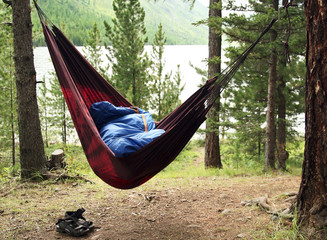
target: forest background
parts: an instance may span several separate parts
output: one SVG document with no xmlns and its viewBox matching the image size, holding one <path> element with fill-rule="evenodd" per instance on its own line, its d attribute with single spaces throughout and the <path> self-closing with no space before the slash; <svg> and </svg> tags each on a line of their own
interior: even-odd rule
<svg viewBox="0 0 327 240">
<path fill-rule="evenodd" d="M 303 136 L 295 131 L 297 116 L 304 112 L 304 79 L 305 75 L 304 58 L 305 47 L 303 10 L 300 3 L 297 8 L 289 9 L 289 14 L 292 20 L 292 34 L 288 37 L 290 28 L 286 13 L 273 30 L 278 33 L 277 37 L 266 36 L 236 75 L 234 79 L 222 95 L 219 121 L 213 118 L 214 125 L 220 128 L 217 132 L 221 139 L 221 153 L 224 171 L 209 171 L 199 173 L 218 175 L 224 172 L 230 175 L 236 175 L 261 174 L 264 167 L 264 160 L 266 116 L 268 97 L 268 83 L 272 49 L 278 53 L 277 70 L 278 76 L 277 93 L 274 117 L 276 121 L 275 127 L 276 133 L 274 142 L 279 143 L 279 129 L 283 129 L 286 141 L 282 154 L 287 154 L 285 170 L 298 175 L 303 159 L 303 151 L 304 145 Z M 17 137 L 17 123 L 14 79 L 13 75 L 12 42 L 10 23 L 10 9 L 1 3 L 1 22 L 3 27 L 0 32 L 1 36 L 1 66 L 0 70 L 1 78 L 1 140 L 1 178 L 9 176 L 16 176 L 19 169 L 15 163 L 15 158 L 20 156 L 16 153 Z M 38 83 L 38 93 L 42 130 L 45 140 L 46 152 L 48 156 L 54 149 L 60 147 L 64 149 L 68 157 L 69 166 L 66 170 L 74 173 L 85 171 L 86 166 L 76 162 L 87 162 L 75 152 L 82 152 L 80 148 L 76 151 L 74 146 L 67 144 L 67 137 L 73 129 L 71 122 L 54 75 L 49 83 L 51 87 L 45 81 Z M 276 13 L 271 7 L 270 1 L 249 1 L 249 6 L 238 6 L 228 3 L 221 9 L 232 12 L 252 11 L 256 14 L 250 15 L 233 14 L 218 21 L 222 24 L 223 34 L 229 46 L 225 48 L 227 58 L 233 59 L 241 53 L 257 36 Z M 58 1 L 61 5 L 58 12 L 52 16 L 47 12 L 48 16 L 78 45 L 84 45 L 87 50 L 84 53 L 93 65 L 97 65 L 99 50 L 98 46 L 103 44 L 114 58 L 116 52 L 110 52 L 110 46 L 114 46 L 114 39 L 109 39 L 114 30 L 111 26 L 95 21 L 83 29 L 84 37 L 73 36 L 78 28 L 63 21 L 56 20 L 56 16 L 61 19 L 71 8 L 63 6 L 72 1 Z M 177 40 L 168 39 L 168 30 L 173 26 L 166 27 L 159 22 L 154 29 L 152 37 L 147 38 L 145 34 L 139 39 L 145 44 L 153 44 L 153 50 L 154 58 L 142 55 L 145 65 L 151 65 L 156 59 L 159 64 L 157 69 L 152 64 L 151 86 L 148 90 L 152 96 L 157 93 L 158 98 L 151 99 L 164 99 L 154 79 L 171 80 L 171 85 L 160 89 L 176 89 L 171 99 L 176 105 L 180 102 L 175 98 L 183 88 L 180 84 L 180 75 L 173 76 L 160 74 L 162 64 L 159 52 L 154 51 Z M 199 145 L 190 144 L 176 160 L 177 167 L 186 168 L 193 163 L 188 157 L 191 147 L 196 149 Z M 129 88 L 124 90 L 128 97 L 142 107 L 150 107 L 141 99 L 134 96 Z M 113 71 L 105 77 L 117 83 L 119 68 L 115 70 L 112 62 Z M 36 27 L 34 33 L 35 45 L 42 45 L 40 39 L 42 35 Z M 77 6 L 87 6 L 91 9 L 92 1 L 73 1 Z M 70 18 L 66 22 L 82 22 L 84 14 L 79 13 L 75 21 Z M 154 116 L 160 118 L 160 107 L 156 108 L 151 106 L 154 110 Z M 199 25 L 206 24 L 210 21 L 201 18 L 197 20 Z M 207 79 L 206 69 L 196 69 Z M 169 107 L 176 107 L 168 103 L 162 110 L 170 112 Z M 275 154 L 277 159 L 281 156 L 281 152 L 276 148 Z M 100 72 L 106 75 L 106 69 L 98 67 Z M 289 53 L 285 47 L 285 42 L 291 47 Z M 195 170 L 191 169 L 192 174 L 198 174 Z M 200 140 L 199 144 L 203 147 L 204 142 Z M 187 38 L 193 34 L 184 34 Z M 100 15 L 102 9 L 97 9 Z M 215 8 L 222 8 L 216 4 Z M 48 91 L 52 91 L 49 98 Z M 168 171 L 175 171 L 172 167 Z M 106 35 L 106 39 L 100 35 Z M 179 24 L 178 30 L 182 29 Z"/>
<path fill-rule="evenodd" d="M 220 121 L 215 124 L 220 126 L 219 136 L 222 142 L 222 154 L 226 167 L 249 167 L 255 169 L 262 168 L 264 161 L 266 110 L 267 105 L 268 75 L 269 50 L 264 44 L 257 47 L 255 51 L 237 73 L 230 87 L 223 93 L 220 114 Z M 286 38 L 288 33 L 288 22 L 284 15 L 284 22 L 280 21 L 278 27 L 281 33 L 277 42 L 281 61 L 278 72 L 282 80 L 279 85 L 276 108 L 276 132 L 281 123 L 285 124 L 287 130 L 283 132 L 287 139 L 288 166 L 285 169 L 295 166 L 300 169 L 303 158 L 304 141 L 303 133 L 295 131 L 299 114 L 304 114 L 304 89 L 303 84 L 305 73 L 303 56 L 305 51 L 304 38 L 304 18 L 296 14 L 300 11 L 304 11 L 299 8 L 290 10 L 292 23 L 296 25 L 290 36 L 292 62 L 286 64 L 283 42 Z M 96 45 L 111 44 L 110 38 L 103 37 L 108 30 L 102 21 L 111 21 L 114 16 L 110 1 L 69 1 L 63 0 L 54 5 L 52 1 L 42 0 L 40 4 L 51 20 L 61 26 L 63 30 L 76 45 L 83 45 L 87 49 L 85 54 L 93 65 L 98 65 L 100 50 Z M 158 25 L 161 25 L 161 35 L 159 41 L 162 47 L 166 44 L 207 44 L 207 28 L 206 24 L 207 8 L 196 1 L 192 9 L 189 3 L 169 1 L 156 3 L 149 1 L 140 2 L 145 11 L 146 44 L 153 44 L 159 31 Z M 2 163 L 8 166 L 8 162 L 15 162 L 17 151 L 13 149 L 17 141 L 17 118 L 15 114 L 15 90 L 13 78 L 12 41 L 10 34 L 10 26 L 4 24 L 2 43 L 5 46 L 1 52 L 3 66 L 2 73 L 1 114 L 2 119 L 1 132 Z M 62 97 L 54 73 L 49 73 L 52 77 L 50 81 L 38 85 L 40 112 L 43 133 L 46 146 L 56 143 L 67 146 L 67 136 L 72 133 L 74 129 Z M 264 11 L 269 11 L 269 1 L 264 6 L 265 0 L 260 5 L 250 1 L 249 9 L 254 12 L 259 12 L 252 17 L 248 14 L 238 16 L 247 8 L 229 3 L 222 9 L 232 13 L 228 18 L 224 18 L 225 24 L 223 35 L 226 44 L 224 50 L 230 59 L 234 59 L 262 29 L 256 22 L 262 21 Z M 179 72 L 174 76 L 160 76 L 161 81 L 171 79 L 170 86 L 160 86 L 168 89 L 176 87 L 175 97 L 183 90 Z M 35 25 L 33 38 L 35 46 L 43 46 L 44 42 L 36 12 L 32 12 L 32 18 Z M 159 118 L 173 109 L 176 105 L 168 103 L 160 115 L 153 101 L 151 105 L 154 116 Z M 1 3 L 2 10 L 1 15 L 4 21 L 10 21 L 10 9 Z M 287 106 L 284 119 L 279 119 L 278 115 L 281 104 Z M 109 78 L 107 70 L 99 66 L 98 70 Z M 200 74 L 206 78 L 206 69 L 197 69 Z M 245 20 L 251 21 L 248 27 L 242 28 Z M 142 107 L 149 108 L 150 106 L 138 104 Z M 276 157 L 282 154 L 276 151 Z M 93 56 L 87 56 L 93 51 Z M 157 59 L 163 64 L 163 59 Z M 180 101 L 171 100 L 178 104 Z M 172 22 L 182 23 L 177 25 Z M 153 82 L 154 86 L 159 85 Z M 197 23 L 195 27 L 192 23 Z M 268 43 L 267 38 L 264 43 Z"/>
</svg>

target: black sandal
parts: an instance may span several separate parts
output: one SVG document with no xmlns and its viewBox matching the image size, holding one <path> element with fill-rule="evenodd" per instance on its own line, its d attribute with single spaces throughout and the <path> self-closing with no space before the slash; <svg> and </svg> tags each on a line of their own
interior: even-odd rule
<svg viewBox="0 0 327 240">
<path fill-rule="evenodd" d="M 64 233 L 66 233 L 72 236 L 77 237 L 82 236 L 86 234 L 91 230 L 94 228 L 93 223 L 94 222 L 87 221 L 82 215 L 84 211 L 85 213 L 85 209 L 81 208 L 74 212 L 75 211 L 67 211 L 65 214 L 65 219 L 59 219 L 57 223 L 56 224 L 56 228 L 57 232 Z"/>
</svg>

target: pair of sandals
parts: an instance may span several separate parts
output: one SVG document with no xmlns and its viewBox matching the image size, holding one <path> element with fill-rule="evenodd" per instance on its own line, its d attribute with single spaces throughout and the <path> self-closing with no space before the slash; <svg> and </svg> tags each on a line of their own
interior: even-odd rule
<svg viewBox="0 0 327 240">
<path fill-rule="evenodd" d="M 59 219 L 57 223 L 56 224 L 56 231 L 60 233 L 66 233 L 72 236 L 77 237 L 85 235 L 89 232 L 94 228 L 94 226 L 92 222 L 86 220 L 82 215 L 85 211 L 85 210 L 86 209 L 82 208 L 75 211 L 67 211 L 65 214 L 65 218 L 63 219 Z"/>
</svg>

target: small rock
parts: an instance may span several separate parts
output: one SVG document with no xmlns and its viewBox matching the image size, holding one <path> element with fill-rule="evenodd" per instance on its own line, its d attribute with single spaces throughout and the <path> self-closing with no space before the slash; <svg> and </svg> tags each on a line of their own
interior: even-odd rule
<svg viewBox="0 0 327 240">
<path fill-rule="evenodd" d="M 228 199 L 230 197 L 228 195 L 224 194 L 220 194 L 219 198 L 220 197 L 222 199 Z"/>
<path fill-rule="evenodd" d="M 102 236 L 99 234 L 94 236 L 90 239 L 92 240 L 96 240 L 101 239 Z"/>
<path fill-rule="evenodd" d="M 245 238 L 246 236 L 247 235 L 240 233 L 242 234 L 238 234 L 237 237 L 238 238 Z"/>
<path fill-rule="evenodd" d="M 231 211 L 230 209 L 226 209 L 221 212 L 223 215 L 226 215 L 232 212 Z"/>
<path fill-rule="evenodd" d="M 157 219 L 150 218 L 146 218 L 147 221 L 151 222 L 155 222 L 156 220 Z"/>
</svg>

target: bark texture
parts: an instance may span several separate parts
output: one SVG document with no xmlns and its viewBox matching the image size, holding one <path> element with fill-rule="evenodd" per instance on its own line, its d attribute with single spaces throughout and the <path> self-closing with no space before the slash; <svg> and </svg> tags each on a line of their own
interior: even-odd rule
<svg viewBox="0 0 327 240">
<path fill-rule="evenodd" d="M 268 85 L 268 90 L 266 120 L 267 125 L 266 128 L 266 137 L 265 160 L 265 167 L 264 171 L 268 171 L 268 169 L 275 169 L 275 141 L 276 137 L 275 128 L 275 116 L 276 94 L 277 70 L 277 53 L 275 48 L 273 48 L 271 53 L 270 62 L 269 76 Z M 271 41 L 275 41 L 277 37 L 277 33 L 275 30 L 271 30 Z"/>
<path fill-rule="evenodd" d="M 281 170 L 286 170 L 286 160 L 288 159 L 289 155 L 288 151 L 286 149 L 286 101 L 284 92 L 286 87 L 285 81 L 283 76 L 280 76 L 278 82 L 277 90 L 278 96 L 278 107 L 277 105 L 278 113 L 278 117 L 277 146 L 277 168 Z M 284 65 L 286 65 L 286 62 L 284 62 Z"/>
<path fill-rule="evenodd" d="M 30 178 L 37 172 L 44 170 L 46 165 L 44 149 L 40 125 L 36 94 L 36 75 L 33 58 L 32 31 L 30 0 L 12 0 L 13 16 L 14 51 L 16 87 L 17 91 L 18 117 L 20 151 L 21 174 L 23 178 Z"/>
<path fill-rule="evenodd" d="M 275 149 L 276 141 L 275 118 L 276 94 L 277 72 L 277 52 L 275 47 L 271 49 L 270 64 L 269 72 L 268 87 L 267 106 L 266 119 L 266 134 L 265 157 L 265 165 L 264 169 L 265 173 L 269 169 L 275 169 Z M 271 42 L 275 42 L 277 38 L 277 33 L 274 29 L 270 30 L 271 36 Z M 273 7 L 277 12 L 278 8 L 278 0 L 272 0 Z"/>
<path fill-rule="evenodd" d="M 219 138 L 219 125 L 216 123 L 220 123 L 219 122 L 220 98 L 219 96 L 212 108 L 207 115 L 208 119 L 206 122 L 206 127 L 207 129 L 205 143 L 205 167 L 207 168 L 211 167 L 218 168 L 222 168 L 220 153 Z M 208 74 L 209 78 L 214 76 L 221 72 L 221 66 L 220 61 L 211 62 L 210 59 L 217 58 L 221 58 L 221 36 L 220 32 L 217 28 L 217 26 L 214 27 L 209 25 L 209 55 Z M 217 17 L 221 17 L 221 10 L 209 8 L 209 18 Z M 210 6 L 214 6 L 212 5 L 217 4 L 221 1 L 219 0 L 210 0 Z"/>
<path fill-rule="evenodd" d="M 327 91 L 327 1 L 305 0 L 307 41 L 306 68 L 307 68 L 306 85 L 306 100 L 305 148 L 302 178 L 297 202 L 299 221 L 309 234 L 311 239 L 326 239 L 327 215 L 327 119 L 327 101 L 326 97 Z"/>
</svg>

